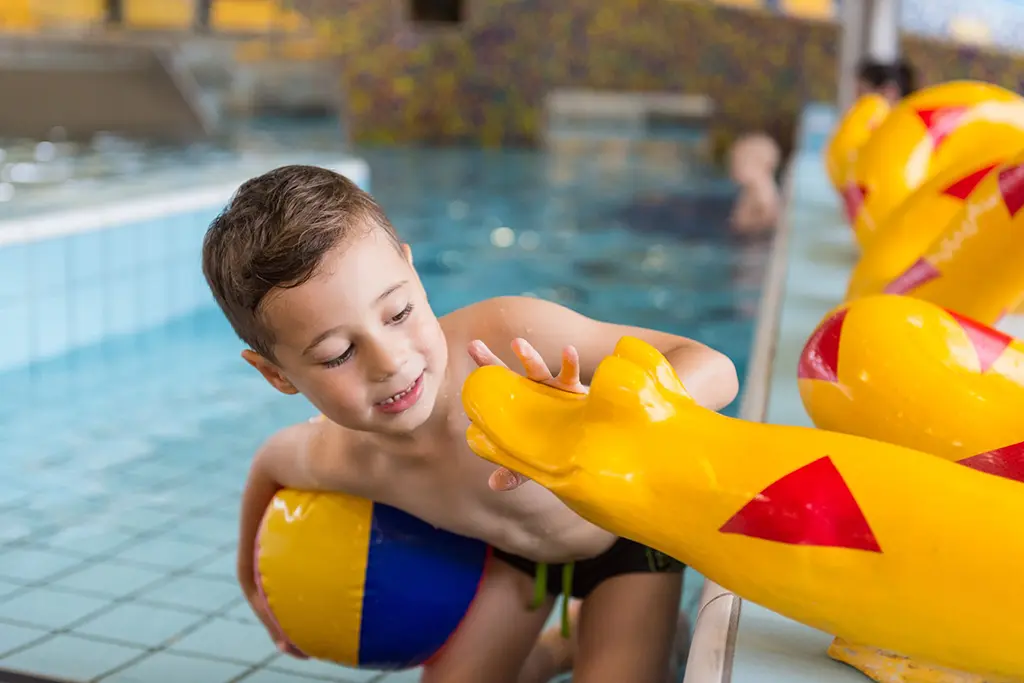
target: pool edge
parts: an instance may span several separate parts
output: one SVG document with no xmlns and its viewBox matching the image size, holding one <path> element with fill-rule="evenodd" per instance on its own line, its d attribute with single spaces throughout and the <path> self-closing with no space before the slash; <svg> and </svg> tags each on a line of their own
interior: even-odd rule
<svg viewBox="0 0 1024 683">
<path fill-rule="evenodd" d="M 789 241 L 791 233 L 794 167 L 800 153 L 799 148 L 788 161 L 783 177 L 783 213 L 775 231 L 753 338 L 751 342 L 751 353 L 738 415 L 741 420 L 763 422 L 766 416 L 770 393 L 773 362 L 778 342 L 789 257 Z M 702 592 L 692 636 L 689 656 L 683 683 L 730 683 L 742 599 L 706 578 Z M 802 119 L 798 124 L 796 139 L 801 140 Z"/>
</svg>

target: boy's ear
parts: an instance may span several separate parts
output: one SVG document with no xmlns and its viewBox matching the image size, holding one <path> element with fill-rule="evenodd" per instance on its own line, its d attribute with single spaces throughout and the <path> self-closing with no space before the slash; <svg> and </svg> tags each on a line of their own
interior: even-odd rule
<svg viewBox="0 0 1024 683">
<path fill-rule="evenodd" d="M 402 251 L 403 255 L 411 266 L 413 263 L 413 258 L 411 248 L 409 244 L 403 242 L 401 246 Z"/>
<path fill-rule="evenodd" d="M 242 358 L 253 367 L 276 389 L 282 393 L 289 395 L 294 395 L 299 392 L 283 374 L 277 366 L 259 354 L 249 349 L 242 350 Z"/>
</svg>

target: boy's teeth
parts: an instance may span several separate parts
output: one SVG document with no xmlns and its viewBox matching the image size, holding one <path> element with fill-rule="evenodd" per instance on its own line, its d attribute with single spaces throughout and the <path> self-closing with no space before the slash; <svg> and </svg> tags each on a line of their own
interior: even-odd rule
<svg viewBox="0 0 1024 683">
<path fill-rule="evenodd" d="M 407 389 L 381 402 L 381 404 L 385 405 L 393 403 L 397 400 L 401 398 L 405 395 L 409 393 L 410 389 Z"/>
</svg>

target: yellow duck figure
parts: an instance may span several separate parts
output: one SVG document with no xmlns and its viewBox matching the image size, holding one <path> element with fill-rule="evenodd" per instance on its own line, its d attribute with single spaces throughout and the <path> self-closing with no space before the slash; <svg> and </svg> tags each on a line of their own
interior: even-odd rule
<svg viewBox="0 0 1024 683">
<path fill-rule="evenodd" d="M 469 375 L 463 389 L 463 403 L 471 422 L 466 439 L 477 455 L 531 477 L 592 523 L 665 552 L 744 599 L 855 644 L 870 644 L 941 666 L 1008 677 L 1024 677 L 1024 622 L 1017 617 L 1024 608 L 1024 585 L 1018 576 L 1024 563 L 1024 538 L 1018 525 L 1024 517 L 1024 488 L 1020 483 L 970 469 L 925 453 L 860 437 L 800 427 L 752 423 L 723 416 L 699 406 L 689 397 L 669 363 L 651 346 L 627 336 L 595 372 L 588 395 L 567 394 L 530 381 L 503 367 L 484 367 Z"/>
</svg>

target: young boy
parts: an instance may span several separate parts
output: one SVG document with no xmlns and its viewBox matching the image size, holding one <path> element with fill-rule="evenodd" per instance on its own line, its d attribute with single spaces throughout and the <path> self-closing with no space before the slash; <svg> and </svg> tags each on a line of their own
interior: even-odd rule
<svg viewBox="0 0 1024 683">
<path fill-rule="evenodd" d="M 574 680 L 578 683 L 608 682 L 661 683 L 665 681 L 680 599 L 682 566 L 628 540 L 619 539 L 579 518 L 549 492 L 473 455 L 464 440 L 468 421 L 461 408 L 460 391 L 465 378 L 476 366 L 493 363 L 522 364 L 531 378 L 570 391 L 583 391 L 599 361 L 627 334 L 647 340 L 666 354 L 695 398 L 714 410 L 729 404 L 737 392 L 737 377 L 730 359 L 694 341 L 668 334 L 595 321 L 548 301 L 513 297 L 486 300 L 437 319 L 430 308 L 407 245 L 402 244 L 379 206 L 347 178 L 321 168 L 289 165 L 246 182 L 209 229 L 203 247 L 203 269 L 216 300 L 247 348 L 241 355 L 281 393 L 304 395 L 327 419 L 288 427 L 271 437 L 256 454 L 242 500 L 238 576 L 247 598 L 283 650 L 258 598 L 253 577 L 253 541 L 265 507 L 281 487 L 347 492 L 400 508 L 436 526 L 492 544 L 497 555 L 460 630 L 422 676 L 424 681 L 447 683 L 518 683 L 537 662 L 526 661 L 561 589 L 561 566 L 548 569 L 547 597 L 539 609 L 531 604 L 537 563 L 576 563 L 572 594 L 583 599 L 579 617 Z"/>
</svg>

